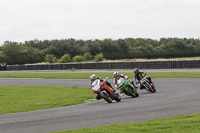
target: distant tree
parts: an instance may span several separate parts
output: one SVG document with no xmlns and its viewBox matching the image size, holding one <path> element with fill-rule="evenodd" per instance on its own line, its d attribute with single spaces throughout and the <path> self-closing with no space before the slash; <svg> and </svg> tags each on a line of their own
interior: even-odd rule
<svg viewBox="0 0 200 133">
<path fill-rule="evenodd" d="M 118 46 L 119 44 L 120 50 L 119 49 L 120 53 L 117 53 L 121 55 L 120 56 L 119 58 L 123 58 L 121 59 L 127 58 L 127 54 L 129 47 L 129 46 L 126 42 L 126 41 L 122 39 L 118 39 L 117 42 Z"/>
<path fill-rule="evenodd" d="M 56 63 L 57 62 L 57 58 L 52 54 L 47 54 L 45 58 L 45 61 L 49 63 Z"/>
<path fill-rule="evenodd" d="M 56 51 L 57 48 L 53 46 L 51 46 L 47 47 L 48 48 L 41 50 L 45 53 L 44 54 L 48 55 L 46 54 L 53 55 L 55 56 L 57 54 Z"/>
<path fill-rule="evenodd" d="M 84 61 L 84 57 L 82 55 L 78 55 L 74 57 L 73 56 L 73 61 L 76 62 L 80 62 Z"/>
<path fill-rule="evenodd" d="M 3 62 L 5 62 L 5 55 L 3 51 L 0 51 L 0 63 Z"/>
<path fill-rule="evenodd" d="M 101 48 L 103 56 L 107 59 L 120 59 L 121 55 L 121 49 L 119 45 L 118 46 L 117 42 L 110 39 L 106 39 L 102 41 L 101 44 Z"/>
<path fill-rule="evenodd" d="M 54 40 L 45 40 L 41 41 L 36 39 L 35 40 L 25 41 L 25 43 L 10 42 L 8 41 L 4 42 L 0 47 L 0 62 L 6 62 L 9 64 L 20 64 L 35 63 L 45 61 L 47 55 L 54 55 L 58 59 L 60 59 L 59 62 L 70 62 L 72 61 L 70 57 L 74 57 L 77 55 L 83 55 L 85 61 L 93 59 L 95 55 L 97 60 L 97 54 L 102 53 L 104 59 L 116 59 L 139 58 L 164 58 L 200 56 L 200 39 L 189 38 L 189 39 L 185 38 L 181 39 L 182 38 L 161 38 L 160 40 L 156 40 L 143 38 L 127 38 L 123 39 L 114 40 L 110 39 L 98 40 L 85 40 L 87 41 L 81 40 L 70 39 Z M 66 53 L 70 54 L 65 57 L 62 56 Z"/>
<path fill-rule="evenodd" d="M 99 62 L 104 60 L 104 57 L 102 53 L 99 54 L 98 53 L 95 57 L 94 55 L 94 60 L 95 62 Z"/>
<path fill-rule="evenodd" d="M 101 52 L 102 48 L 101 50 L 102 47 L 100 43 L 102 41 L 97 41 L 99 40 L 95 41 L 87 41 L 86 44 L 87 44 L 89 49 L 88 48 L 88 52 L 92 53 L 90 54 L 94 56 L 95 55 Z"/>
<path fill-rule="evenodd" d="M 40 62 L 42 61 L 44 57 L 42 52 L 39 50 L 35 48 L 29 47 L 27 47 L 27 46 L 23 44 L 19 44 L 15 42 L 6 42 L 2 45 L 1 50 L 2 48 L 2 55 L 5 63 L 6 61 L 7 63 L 12 65 L 13 64 L 20 64 L 35 63 Z"/>
<path fill-rule="evenodd" d="M 90 52 L 86 52 L 85 54 L 84 52 L 84 58 L 86 61 L 91 60 L 92 60 L 92 56 Z"/>
<path fill-rule="evenodd" d="M 71 58 L 69 54 L 66 54 L 62 56 L 61 59 L 60 58 L 58 62 L 61 63 L 67 63 L 71 62 Z"/>
</svg>

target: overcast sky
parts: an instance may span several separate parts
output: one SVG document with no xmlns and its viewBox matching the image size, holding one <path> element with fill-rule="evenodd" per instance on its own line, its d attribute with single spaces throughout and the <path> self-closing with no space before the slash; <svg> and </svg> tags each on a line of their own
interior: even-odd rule
<svg viewBox="0 0 200 133">
<path fill-rule="evenodd" d="M 2 44 L 6 41 L 11 41 L 22 42 L 37 39 L 41 40 L 64 39 L 68 39 L 70 38 L 87 40 L 90 39 L 103 39 L 107 38 L 116 39 L 122 38 L 122 39 L 130 37 L 133 38 L 147 38 L 158 39 L 163 37 L 196 38 L 200 38 L 200 0 L 0 0 L 0 44 Z"/>
</svg>

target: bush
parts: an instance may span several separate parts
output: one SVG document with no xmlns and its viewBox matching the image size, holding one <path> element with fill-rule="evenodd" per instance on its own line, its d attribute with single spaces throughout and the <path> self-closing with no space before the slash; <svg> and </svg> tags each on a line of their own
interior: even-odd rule
<svg viewBox="0 0 200 133">
<path fill-rule="evenodd" d="M 71 58 L 69 54 L 66 54 L 62 56 L 61 59 L 60 58 L 58 62 L 61 63 L 67 63 L 71 62 Z"/>
<path fill-rule="evenodd" d="M 56 63 L 57 62 L 57 58 L 52 54 L 47 54 L 45 58 L 45 61 L 49 63 Z"/>
<path fill-rule="evenodd" d="M 86 52 L 85 54 L 84 52 L 84 58 L 86 61 L 91 60 L 92 60 L 92 56 L 90 52 Z"/>
<path fill-rule="evenodd" d="M 76 55 L 78 56 L 73 57 L 73 61 L 76 62 L 80 62 L 84 61 L 84 57 L 80 55 Z"/>
<path fill-rule="evenodd" d="M 98 53 L 95 57 L 94 55 L 94 61 L 97 62 L 105 60 L 104 59 L 104 57 L 102 53 L 99 54 Z"/>
</svg>

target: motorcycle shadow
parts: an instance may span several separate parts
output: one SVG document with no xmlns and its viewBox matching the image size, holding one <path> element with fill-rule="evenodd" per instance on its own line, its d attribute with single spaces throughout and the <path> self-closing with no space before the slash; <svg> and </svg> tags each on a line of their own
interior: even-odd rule
<svg viewBox="0 0 200 133">
<path fill-rule="evenodd" d="M 114 100 L 113 99 L 112 103 L 109 103 L 105 101 L 102 99 L 100 101 L 101 103 L 99 104 L 103 104 L 101 105 L 106 104 L 112 105 L 110 104 L 117 104 L 125 102 L 122 100 L 119 102 L 118 102 Z"/>
</svg>

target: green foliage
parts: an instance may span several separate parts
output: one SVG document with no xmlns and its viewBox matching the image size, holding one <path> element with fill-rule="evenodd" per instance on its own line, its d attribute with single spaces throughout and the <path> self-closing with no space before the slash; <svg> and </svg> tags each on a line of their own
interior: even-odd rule
<svg viewBox="0 0 200 133">
<path fill-rule="evenodd" d="M 0 86 L 0 114 L 12 113 L 29 111 L 53 108 L 72 105 L 84 103 L 84 101 L 90 99 L 94 97 L 90 89 L 74 87 L 60 87 L 30 86 Z"/>
<path fill-rule="evenodd" d="M 4 57 L 5 59 L 5 55 L 3 51 L 0 51 L 0 62 L 4 62 L 5 61 Z"/>
<path fill-rule="evenodd" d="M 124 38 L 126 39 L 111 40 L 113 39 L 95 40 L 85 40 L 87 41 L 81 40 L 70 39 L 60 40 L 47 40 L 41 41 L 37 40 L 27 41 L 25 43 L 9 42 L 5 42 L 0 48 L 1 53 L 0 54 L 0 62 L 6 62 L 9 64 L 19 64 L 34 63 L 41 62 L 45 60 L 46 55 L 50 54 L 54 55 L 57 59 L 61 60 L 58 62 L 67 62 L 60 59 L 61 57 L 67 53 L 72 57 L 79 55 L 84 55 L 85 61 L 91 60 L 91 58 L 100 53 L 102 53 L 104 58 L 113 60 L 118 59 L 122 59 L 145 58 L 164 58 L 187 57 L 193 57 L 200 56 L 200 40 L 191 38 L 192 39 L 180 38 L 161 38 L 160 40 L 156 40 L 141 38 Z"/>
<path fill-rule="evenodd" d="M 92 60 L 92 56 L 90 52 L 86 52 L 85 54 L 84 52 L 84 59 L 87 61 Z"/>
<path fill-rule="evenodd" d="M 84 57 L 80 55 L 76 55 L 78 56 L 73 57 L 73 61 L 76 62 L 80 62 L 84 61 Z"/>
<path fill-rule="evenodd" d="M 61 63 L 67 63 L 71 62 L 71 58 L 69 54 L 64 54 L 66 55 L 63 55 L 61 59 L 60 58 L 58 62 Z"/>
<path fill-rule="evenodd" d="M 52 54 L 47 54 L 45 58 L 45 61 L 49 63 L 56 63 L 57 62 L 57 58 Z"/>
<path fill-rule="evenodd" d="M 23 64 L 30 63 L 41 62 L 43 60 L 44 56 L 42 52 L 35 48 L 31 47 L 29 47 L 23 44 L 19 44 L 15 42 L 6 42 L 2 45 L 1 50 L 2 48 L 0 60 L 1 62 L 5 62 L 9 64 Z"/>
<path fill-rule="evenodd" d="M 104 60 L 104 57 L 102 53 L 99 54 L 98 53 L 95 57 L 94 55 L 94 60 L 95 62 L 99 62 Z"/>
</svg>

